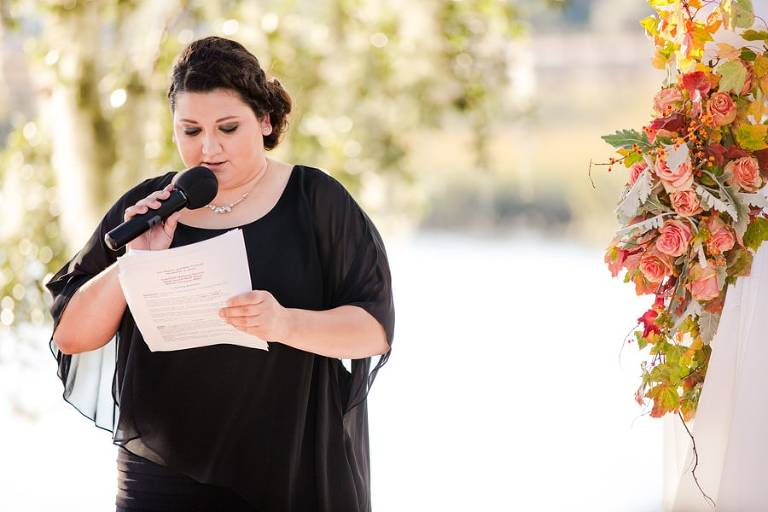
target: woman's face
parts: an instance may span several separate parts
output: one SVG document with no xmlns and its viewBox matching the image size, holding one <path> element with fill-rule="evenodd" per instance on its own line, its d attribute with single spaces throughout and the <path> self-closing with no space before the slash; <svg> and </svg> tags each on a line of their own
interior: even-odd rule
<svg viewBox="0 0 768 512">
<path fill-rule="evenodd" d="M 265 166 L 265 155 L 262 137 L 272 131 L 267 115 L 261 122 L 250 107 L 244 103 L 236 92 L 223 89 L 217 89 L 208 93 L 182 92 L 177 95 L 175 110 L 173 114 L 174 137 L 182 160 L 187 168 L 202 165 L 211 169 L 217 177 L 220 189 L 233 188 L 248 181 Z"/>
</svg>

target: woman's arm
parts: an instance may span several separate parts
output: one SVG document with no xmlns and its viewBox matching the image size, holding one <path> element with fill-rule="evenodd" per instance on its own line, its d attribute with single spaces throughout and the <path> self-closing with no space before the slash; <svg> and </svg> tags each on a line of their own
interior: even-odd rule
<svg viewBox="0 0 768 512">
<path fill-rule="evenodd" d="M 126 302 L 118 278 L 118 264 L 114 263 L 83 285 L 72 297 L 63 312 L 61 320 L 53 334 L 53 338 L 60 351 L 66 354 L 74 354 L 97 349 L 103 346 L 114 336 L 126 307 Z"/>
<path fill-rule="evenodd" d="M 329 357 L 348 359 L 357 359 L 385 353 L 389 348 L 383 326 L 371 315 L 361 307 L 350 305 L 345 305 L 330 310 L 318 311 L 288 308 L 287 332 L 281 342 L 298 349 Z"/>
<path fill-rule="evenodd" d="M 225 320 L 238 329 L 267 341 L 276 341 L 295 348 L 328 357 L 343 359 L 356 359 L 386 353 L 389 349 L 384 328 L 374 317 L 361 307 L 352 305 L 343 305 L 329 310 L 317 311 L 283 307 L 270 292 L 263 290 L 256 290 L 233 297 L 219 313 Z"/>
<path fill-rule="evenodd" d="M 91 279 L 75 292 L 64 310 L 60 321 L 53 335 L 54 342 L 64 354 L 73 354 L 97 349 L 105 345 L 115 335 L 127 304 L 118 277 L 118 265 L 114 261 L 111 265 Z M 170 247 L 179 217 L 181 212 L 175 212 L 163 222 L 155 225 L 150 229 L 127 244 L 127 248 L 146 250 L 163 250 Z M 161 190 L 154 191 L 125 210 L 122 219 L 126 221 L 135 216 L 160 207 L 161 201 L 168 198 L 174 185 L 173 181 Z"/>
</svg>

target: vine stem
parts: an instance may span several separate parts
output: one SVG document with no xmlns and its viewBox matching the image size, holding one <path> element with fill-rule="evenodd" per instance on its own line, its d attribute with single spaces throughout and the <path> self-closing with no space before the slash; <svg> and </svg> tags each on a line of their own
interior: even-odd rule
<svg viewBox="0 0 768 512">
<path fill-rule="evenodd" d="M 693 467 L 691 470 L 691 474 L 697 487 L 705 499 L 706 499 L 713 510 L 716 508 L 716 503 L 710 496 L 706 494 L 699 482 L 696 473 L 699 463 L 699 459 L 695 439 L 680 411 L 678 411 L 677 414 L 692 442 L 692 449 L 694 457 L 694 462 Z"/>
</svg>

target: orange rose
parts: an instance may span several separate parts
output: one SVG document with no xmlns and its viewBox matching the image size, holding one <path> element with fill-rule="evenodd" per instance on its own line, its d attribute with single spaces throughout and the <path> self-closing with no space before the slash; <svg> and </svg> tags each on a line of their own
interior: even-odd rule
<svg viewBox="0 0 768 512">
<path fill-rule="evenodd" d="M 735 104 L 728 93 L 718 92 L 712 95 L 707 105 L 708 111 L 712 116 L 715 126 L 723 126 L 729 124 L 734 121 L 737 113 Z"/>
<path fill-rule="evenodd" d="M 654 97 L 654 108 L 659 114 L 663 115 L 667 114 L 668 107 L 670 107 L 674 110 L 676 110 L 681 106 L 683 99 L 681 91 L 676 87 L 671 87 L 660 90 Z"/>
<path fill-rule="evenodd" d="M 713 216 L 707 224 L 707 227 L 710 233 L 710 237 L 707 242 L 707 248 L 710 254 L 714 255 L 722 253 L 732 249 L 736 242 L 734 232 L 717 216 Z"/>
<path fill-rule="evenodd" d="M 659 231 L 659 236 L 656 240 L 655 246 L 658 251 L 669 256 L 677 257 L 687 252 L 688 246 L 692 237 L 692 232 L 687 222 L 676 220 L 667 220 Z"/>
<path fill-rule="evenodd" d="M 692 295 L 693 299 L 700 301 L 708 301 L 718 297 L 720 293 L 720 289 L 717 278 L 717 271 L 713 265 L 709 264 L 706 269 L 701 267 L 697 262 L 692 268 L 689 277 L 689 282 L 687 286 Z"/>
<path fill-rule="evenodd" d="M 725 172 L 732 174 L 732 181 L 740 186 L 744 190 L 748 192 L 756 192 L 762 185 L 762 179 L 760 175 L 759 167 L 757 159 L 747 156 L 728 162 L 725 167 Z"/>
<path fill-rule="evenodd" d="M 666 154 L 658 155 L 655 166 L 655 170 L 664 187 L 669 193 L 682 191 L 690 189 L 693 183 L 692 165 L 686 144 L 678 147 L 667 146 Z"/>
<path fill-rule="evenodd" d="M 661 253 L 652 246 L 642 256 L 638 267 L 644 278 L 651 283 L 660 283 L 665 277 L 671 273 L 672 265 L 667 256 Z"/>
<path fill-rule="evenodd" d="M 695 215 L 701 212 L 702 210 L 698 197 L 693 190 L 685 190 L 687 191 L 674 192 L 670 194 L 670 197 L 673 209 L 680 215 L 684 217 L 687 217 Z"/>
</svg>

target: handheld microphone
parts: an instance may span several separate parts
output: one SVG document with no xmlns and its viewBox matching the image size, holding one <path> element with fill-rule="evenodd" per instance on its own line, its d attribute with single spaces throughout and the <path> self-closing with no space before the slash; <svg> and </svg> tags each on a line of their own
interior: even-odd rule
<svg viewBox="0 0 768 512">
<path fill-rule="evenodd" d="M 198 166 L 182 172 L 176 183 L 175 188 L 167 199 L 161 201 L 161 206 L 157 209 L 149 209 L 144 213 L 134 216 L 108 232 L 105 236 L 105 242 L 111 250 L 116 251 L 164 220 L 175 212 L 183 208 L 194 209 L 200 208 L 210 203 L 216 196 L 218 189 L 218 182 L 213 172 L 206 167 Z"/>
</svg>

